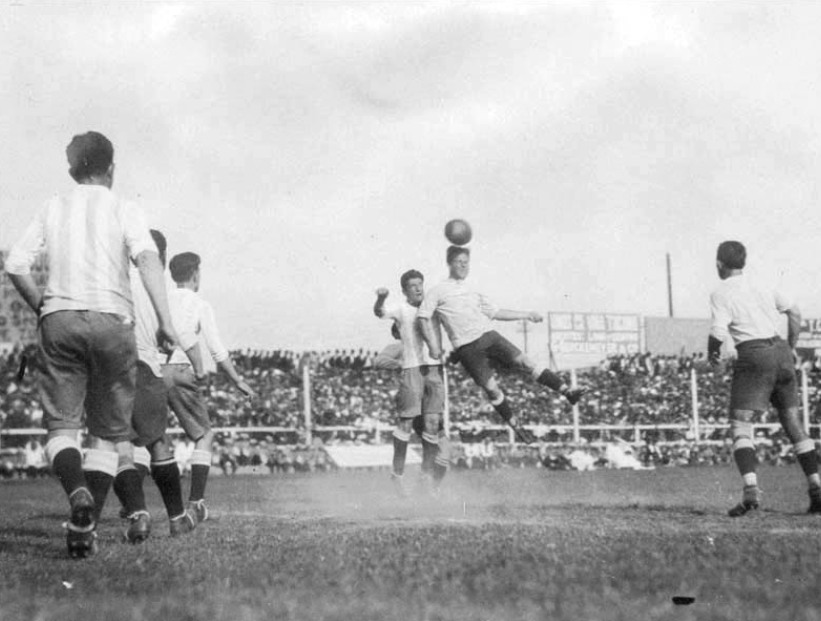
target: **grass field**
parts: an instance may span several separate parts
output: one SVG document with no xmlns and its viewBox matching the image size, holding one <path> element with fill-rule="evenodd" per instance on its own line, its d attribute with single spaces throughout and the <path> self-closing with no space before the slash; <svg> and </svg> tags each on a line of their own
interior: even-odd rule
<svg viewBox="0 0 821 621">
<path fill-rule="evenodd" d="M 121 526 L 111 501 L 100 526 L 100 555 L 86 561 L 67 559 L 61 527 L 67 506 L 54 480 L 0 482 L 0 620 L 317 620 L 519 620 L 668 619 L 821 620 L 821 517 L 805 515 L 807 497 L 798 467 L 762 469 L 765 509 L 736 521 L 724 516 L 727 508 L 738 500 L 738 477 L 730 467 L 643 471 L 551 472 L 532 470 L 451 473 L 442 498 L 395 500 L 385 472 L 343 472 L 315 475 L 213 477 L 209 484 L 210 505 L 217 518 L 183 539 L 171 539 L 156 489 L 148 482 L 148 499 L 155 517 L 153 538 L 139 547 L 120 543 Z M 676 595 L 696 598 L 690 606 L 674 605 Z"/>
</svg>

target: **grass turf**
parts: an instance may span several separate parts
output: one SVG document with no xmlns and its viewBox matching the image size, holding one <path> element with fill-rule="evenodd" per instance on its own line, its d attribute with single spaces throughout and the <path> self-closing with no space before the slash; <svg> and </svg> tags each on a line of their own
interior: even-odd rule
<svg viewBox="0 0 821 621">
<path fill-rule="evenodd" d="M 799 468 L 763 468 L 759 477 L 765 492 L 763 510 L 733 521 L 725 512 L 739 497 L 739 479 L 731 467 L 718 468 L 675 468 L 651 471 L 546 472 L 532 469 L 450 473 L 441 498 L 394 499 L 386 472 L 344 472 L 312 475 L 211 477 L 208 494 L 215 518 L 184 538 L 172 539 L 153 482 L 146 485 L 155 525 L 151 540 L 137 547 L 122 543 L 116 504 L 110 499 L 100 527 L 100 555 L 84 561 L 68 560 L 61 528 L 67 505 L 55 481 L 9 481 L 0 483 L 0 619 L 63 620 L 217 620 L 308 619 L 349 620 L 417 619 L 492 620 L 682 619 L 821 620 L 821 584 L 818 567 L 821 551 L 821 516 L 805 515 L 807 498 Z M 676 596 L 696 598 L 690 606 L 674 605 Z"/>
</svg>

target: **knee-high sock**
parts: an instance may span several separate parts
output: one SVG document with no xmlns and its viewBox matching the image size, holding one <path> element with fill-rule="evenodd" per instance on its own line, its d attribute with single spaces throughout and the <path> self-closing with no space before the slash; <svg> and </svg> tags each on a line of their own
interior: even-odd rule
<svg viewBox="0 0 821 621">
<path fill-rule="evenodd" d="M 83 470 L 89 489 L 95 501 L 95 515 L 98 520 L 103 509 L 108 491 L 116 474 L 119 460 L 117 452 L 98 449 L 89 449 L 86 454 Z"/>
<path fill-rule="evenodd" d="M 563 385 L 562 379 L 555 373 L 545 367 L 534 369 L 533 376 L 537 382 L 550 388 L 557 391 L 560 390 Z"/>
<path fill-rule="evenodd" d="M 191 486 L 189 500 L 196 501 L 203 499 L 211 463 L 211 452 L 197 449 L 193 451 L 191 461 Z"/>
<path fill-rule="evenodd" d="M 399 476 L 404 475 L 404 470 L 408 445 L 411 435 L 398 429 L 393 432 L 393 444 L 394 448 L 393 457 L 393 473 Z"/>
<path fill-rule="evenodd" d="M 144 511 L 147 509 L 142 482 L 143 478 L 136 466 L 128 465 L 118 469 L 113 485 L 114 492 L 128 515 L 130 515 L 138 511 Z"/>
<path fill-rule="evenodd" d="M 422 439 L 423 453 L 422 468 L 423 472 L 432 472 L 434 468 L 434 463 L 439 450 L 439 439 L 438 435 L 433 435 L 426 433 L 422 433 Z"/>
<path fill-rule="evenodd" d="M 83 459 L 79 444 L 76 440 L 65 436 L 53 436 L 46 444 L 45 451 L 53 472 L 55 476 L 61 484 L 67 495 L 69 495 L 81 487 L 86 487 L 86 482 L 83 470 Z"/>
<path fill-rule="evenodd" d="M 173 457 L 160 462 L 153 462 L 151 465 L 151 474 L 159 490 L 169 518 L 177 517 L 183 514 L 185 510 L 182 496 L 182 492 L 179 469 L 177 465 L 176 461 Z"/>
<path fill-rule="evenodd" d="M 734 439 L 733 446 L 733 456 L 738 469 L 743 478 L 746 485 L 757 485 L 756 469 L 758 462 L 754 444 L 752 438 L 752 423 L 741 421 L 731 421 L 731 427 Z"/>
<path fill-rule="evenodd" d="M 802 469 L 808 480 L 810 486 L 815 487 L 821 486 L 821 479 L 819 478 L 818 457 L 814 440 L 808 438 L 793 444 L 797 459 Z"/>
</svg>

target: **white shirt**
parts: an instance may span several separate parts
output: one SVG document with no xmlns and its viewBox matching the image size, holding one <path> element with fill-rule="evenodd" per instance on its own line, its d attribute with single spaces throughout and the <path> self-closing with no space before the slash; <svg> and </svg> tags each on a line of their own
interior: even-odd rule
<svg viewBox="0 0 821 621">
<path fill-rule="evenodd" d="M 431 318 L 435 313 L 440 319 L 454 348 L 457 349 L 480 338 L 485 333 L 493 329 L 491 320 L 497 315 L 499 308 L 490 302 L 486 296 L 470 290 L 463 280 L 449 278 L 427 291 L 417 314 L 418 318 Z"/>
<path fill-rule="evenodd" d="M 383 318 L 393 320 L 397 323 L 403 348 L 402 359 L 402 368 L 406 369 L 418 367 L 424 365 L 440 365 L 440 361 L 431 357 L 427 345 L 422 336 L 421 328 L 417 319 L 417 309 L 405 300 L 399 303 L 385 306 Z M 434 330 L 438 330 L 438 326 L 434 326 Z"/>
<path fill-rule="evenodd" d="M 117 314 L 133 320 L 133 313 L 129 275 L 129 259 L 135 259 L 143 250 L 157 251 L 142 212 L 135 204 L 123 201 L 105 186 L 78 184 L 69 195 L 55 197 L 47 202 L 11 250 L 4 268 L 9 274 L 27 275 L 39 254 L 44 250 L 47 256 L 48 278 L 41 315 L 64 310 L 87 310 Z"/>
<path fill-rule="evenodd" d="M 743 273 L 723 280 L 711 295 L 710 302 L 712 321 L 710 335 L 724 343 L 729 333 L 736 345 L 745 341 L 756 339 L 772 338 L 779 333 L 780 314 L 786 311 L 793 306 L 792 301 L 781 292 L 765 289 L 751 283 Z"/>
<path fill-rule="evenodd" d="M 199 296 L 197 292 L 184 288 L 169 289 L 169 303 L 172 322 L 180 337 L 180 342 L 182 349 L 175 349 L 169 361 L 173 364 L 190 362 L 184 352 L 197 343 L 187 341 L 189 335 L 201 336 L 213 359 L 217 364 L 229 358 L 229 352 L 221 342 L 213 310 L 210 304 Z"/>
<path fill-rule="evenodd" d="M 140 360 L 149 366 L 156 377 L 162 378 L 161 365 L 165 362 L 166 356 L 158 350 L 157 335 L 159 324 L 156 313 L 140 277 L 139 272 L 135 267 L 131 269 L 131 284 L 135 318 L 135 335 L 139 361 Z M 199 339 L 193 331 L 185 331 L 177 329 L 175 325 L 181 345 L 184 351 L 195 345 Z M 169 299 L 171 294 L 169 290 Z"/>
</svg>

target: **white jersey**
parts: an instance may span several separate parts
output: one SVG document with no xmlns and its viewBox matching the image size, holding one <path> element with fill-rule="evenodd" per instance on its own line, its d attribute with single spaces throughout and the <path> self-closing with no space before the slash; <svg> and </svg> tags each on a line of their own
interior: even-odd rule
<svg viewBox="0 0 821 621">
<path fill-rule="evenodd" d="M 426 343 L 423 338 L 420 325 L 417 319 L 417 308 L 411 305 L 404 299 L 402 302 L 384 307 L 383 318 L 393 320 L 397 323 L 403 348 L 402 361 L 402 368 L 406 369 L 418 367 L 424 365 L 440 365 L 440 361 L 431 357 Z M 439 328 L 438 323 L 433 325 L 436 332 Z"/>
<path fill-rule="evenodd" d="M 48 282 L 44 293 L 42 315 L 65 310 L 84 310 L 111 313 L 130 319 L 134 319 L 129 278 L 130 259 L 134 259 L 143 251 L 157 251 L 142 212 L 136 205 L 122 200 L 106 186 L 79 184 L 69 194 L 53 198 L 39 211 L 21 239 L 12 247 L 4 268 L 9 274 L 28 275 L 39 253 L 46 251 L 49 273 Z"/>
<path fill-rule="evenodd" d="M 710 335 L 723 342 L 729 334 L 737 345 L 749 340 L 771 338 L 779 333 L 780 314 L 792 307 L 792 301 L 784 294 L 754 285 L 743 273 L 723 280 L 710 297 L 710 302 L 712 321 Z"/>
<path fill-rule="evenodd" d="M 131 274 L 131 285 L 134 304 L 135 322 L 135 336 L 139 360 L 145 363 L 158 378 L 162 378 L 161 364 L 165 363 L 166 355 L 161 353 L 158 348 L 157 337 L 159 322 L 155 311 L 137 269 L 132 267 Z M 198 337 L 191 329 L 183 330 L 175 325 L 183 351 L 187 350 L 198 342 Z M 169 291 L 169 299 L 172 293 Z"/>
<path fill-rule="evenodd" d="M 490 302 L 487 297 L 469 289 L 464 280 L 449 278 L 427 291 L 418 312 L 419 318 L 431 318 L 435 315 L 439 317 L 455 349 L 474 341 L 493 328 L 491 321 L 498 313 L 499 308 Z"/>
<path fill-rule="evenodd" d="M 215 363 L 221 362 L 229 358 L 229 352 L 221 342 L 213 310 L 210 304 L 199 296 L 198 292 L 185 288 L 174 288 L 169 291 L 169 303 L 172 321 L 175 328 L 180 334 L 193 334 L 203 339 Z M 173 364 L 180 363 L 190 363 L 184 352 L 196 343 L 186 343 L 181 337 L 181 344 L 182 350 L 176 348 L 168 362 Z"/>
</svg>

